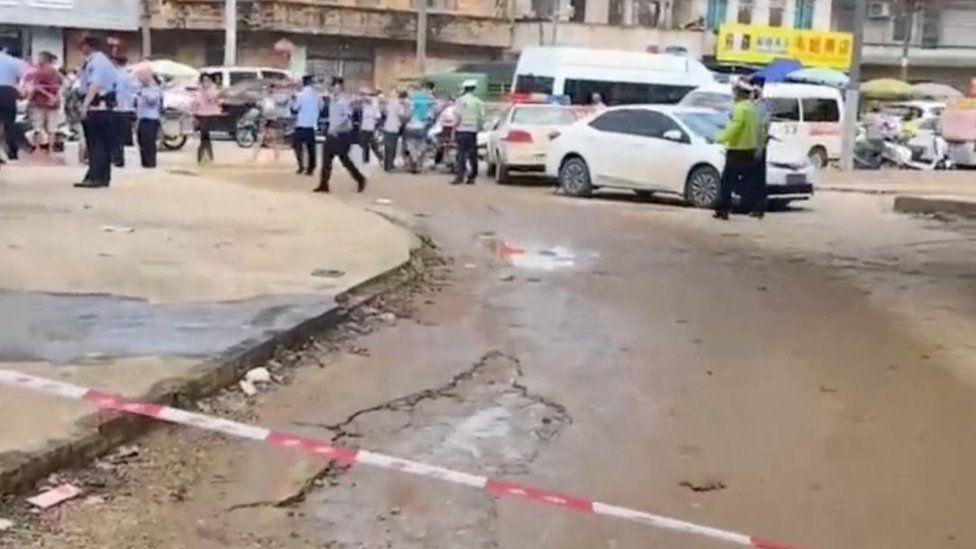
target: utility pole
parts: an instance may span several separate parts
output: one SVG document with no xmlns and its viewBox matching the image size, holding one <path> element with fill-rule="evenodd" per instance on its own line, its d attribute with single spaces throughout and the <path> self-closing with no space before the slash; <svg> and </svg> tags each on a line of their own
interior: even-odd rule
<svg viewBox="0 0 976 549">
<path fill-rule="evenodd" d="M 843 123 L 841 169 L 845 171 L 853 170 L 854 165 L 853 158 L 854 143 L 856 138 L 858 120 L 861 72 L 864 36 L 864 27 L 866 23 L 867 9 L 867 0 L 855 0 L 855 6 L 853 31 L 854 38 L 853 42 L 852 61 L 847 88 L 845 92 L 845 113 Z"/>
<path fill-rule="evenodd" d="M 428 0 L 414 0 L 417 4 L 417 29 L 416 46 L 417 70 L 419 75 L 424 75 L 426 71 L 427 43 L 427 26 L 428 22 L 427 5 Z"/>
<path fill-rule="evenodd" d="M 141 17 L 142 58 L 146 59 L 150 57 L 152 53 L 151 30 L 151 16 L 152 0 L 143 0 L 141 3 L 142 10 Z"/>
<path fill-rule="evenodd" d="M 552 32 L 551 45 L 555 46 L 557 44 L 558 36 L 558 31 L 561 7 L 561 0 L 552 0 Z"/>
<path fill-rule="evenodd" d="M 236 65 L 237 61 L 236 50 L 237 52 L 237 21 L 238 17 L 237 8 L 237 0 L 225 0 L 226 4 L 225 9 L 225 47 L 224 64 L 230 66 Z"/>
<path fill-rule="evenodd" d="M 916 0 L 904 0 L 903 6 L 903 10 L 907 10 L 907 14 L 903 12 L 902 17 L 907 17 L 906 28 L 903 44 L 900 62 L 901 71 L 900 75 L 902 80 L 907 82 L 909 70 L 909 57 L 911 44 L 916 20 L 917 4 Z"/>
</svg>

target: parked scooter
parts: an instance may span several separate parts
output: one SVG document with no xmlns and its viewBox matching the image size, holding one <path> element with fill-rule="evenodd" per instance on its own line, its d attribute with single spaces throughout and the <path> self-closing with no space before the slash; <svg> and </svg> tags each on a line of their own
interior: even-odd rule
<svg viewBox="0 0 976 549">
<path fill-rule="evenodd" d="M 160 126 L 160 135 L 159 140 L 163 149 L 172 151 L 181 149 L 186 143 L 190 135 L 194 134 L 194 121 L 193 117 L 190 113 L 180 109 L 167 107 L 164 110 Z"/>
<path fill-rule="evenodd" d="M 235 138 L 238 145 L 242 148 L 250 148 L 261 142 L 262 134 L 262 129 L 264 125 L 263 115 L 261 109 L 256 105 L 248 109 L 242 117 L 238 120 L 235 131 Z"/>
</svg>

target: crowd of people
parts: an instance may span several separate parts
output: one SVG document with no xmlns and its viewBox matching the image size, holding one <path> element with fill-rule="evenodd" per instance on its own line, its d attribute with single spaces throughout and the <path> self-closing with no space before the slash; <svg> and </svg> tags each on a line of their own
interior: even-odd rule
<svg viewBox="0 0 976 549">
<path fill-rule="evenodd" d="M 348 93 L 343 78 L 334 76 L 327 91 L 320 90 L 311 75 L 295 83 L 284 81 L 268 82 L 256 107 L 255 134 L 259 139 L 255 157 L 263 147 L 272 149 L 276 158 L 289 142 L 295 153 L 298 174 L 314 175 L 318 168 L 320 179 L 315 192 L 328 192 L 334 160 L 338 160 L 354 179 L 360 192 L 366 188 L 366 177 L 359 167 L 376 160 L 385 171 L 395 171 L 399 157 L 407 167 L 422 166 L 428 159 L 440 165 L 451 150 L 456 151 L 454 184 L 473 183 L 478 174 L 477 133 L 485 122 L 485 104 L 475 95 L 476 81 L 465 81 L 458 93 L 436 92 L 433 83 L 419 83 L 409 89 L 394 88 L 385 94 L 370 88 Z M 57 67 L 58 58 L 50 52 L 40 52 L 33 64 L 0 51 L 0 130 L 7 159 L 16 160 L 22 152 L 47 151 L 53 154 L 63 150 L 63 133 L 84 135 L 79 148 L 89 167 L 78 188 L 101 188 L 110 186 L 113 167 L 125 166 L 125 146 L 138 145 L 142 167 L 153 168 L 157 165 L 157 147 L 164 107 L 164 93 L 148 62 L 130 66 L 119 46 L 88 35 L 77 44 L 85 62 L 77 72 Z M 210 77 L 203 75 L 193 93 L 190 109 L 198 133 L 197 162 L 204 164 L 214 161 L 212 134 L 227 127 L 223 91 Z M 18 101 L 26 97 L 33 139 L 29 142 L 16 121 Z M 439 124 L 441 134 L 432 159 L 427 157 L 430 129 Z M 359 165 L 350 158 L 353 145 L 359 145 L 361 159 Z M 325 135 L 321 151 L 316 138 Z M 419 150 L 408 145 L 420 142 Z"/>
<path fill-rule="evenodd" d="M 767 201 L 766 178 L 766 150 L 770 135 L 771 113 L 763 97 L 764 80 L 760 78 L 742 79 L 733 84 L 734 104 L 730 121 L 718 139 L 726 148 L 726 161 L 721 180 L 719 197 L 715 206 L 715 218 L 728 220 L 732 207 L 732 193 L 736 193 L 740 198 L 740 209 L 759 219 L 765 216 Z"/>
</svg>

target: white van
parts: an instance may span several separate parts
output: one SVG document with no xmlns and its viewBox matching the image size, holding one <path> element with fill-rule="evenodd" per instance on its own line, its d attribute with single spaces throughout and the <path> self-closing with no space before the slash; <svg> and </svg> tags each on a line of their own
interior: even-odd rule
<svg viewBox="0 0 976 549">
<path fill-rule="evenodd" d="M 594 93 L 599 93 L 607 105 L 656 103 L 663 104 L 675 104 L 690 91 L 714 81 L 713 74 L 699 61 L 685 56 L 629 51 L 563 47 L 528 47 L 522 51 L 516 68 L 511 91 L 517 94 L 542 94 L 568 97 L 572 105 L 588 105 Z"/>
<path fill-rule="evenodd" d="M 244 81 L 259 79 L 268 79 L 293 80 L 290 71 L 267 67 L 227 66 L 212 66 L 200 68 L 200 74 L 208 76 L 220 87 L 225 88 Z"/>
<path fill-rule="evenodd" d="M 840 91 L 834 87 L 796 83 L 768 83 L 764 88 L 764 95 L 771 109 L 772 121 L 770 133 L 778 139 L 806 151 L 811 163 L 818 167 L 824 167 L 829 160 L 839 158 L 841 153 L 843 104 Z M 694 90 L 682 99 L 681 105 L 691 107 L 704 107 L 722 110 L 732 110 L 732 92 L 730 84 L 710 84 Z"/>
</svg>

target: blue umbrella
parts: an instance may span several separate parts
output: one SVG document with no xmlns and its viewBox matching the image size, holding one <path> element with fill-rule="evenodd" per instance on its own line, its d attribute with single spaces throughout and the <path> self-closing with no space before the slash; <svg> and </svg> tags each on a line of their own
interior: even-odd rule
<svg viewBox="0 0 976 549">
<path fill-rule="evenodd" d="M 758 71 L 752 75 L 753 78 L 758 77 L 764 78 L 766 83 L 781 82 L 785 80 L 788 75 L 797 71 L 803 68 L 802 64 L 795 60 L 789 59 L 781 59 L 775 61 L 766 67 Z"/>
<path fill-rule="evenodd" d="M 841 87 L 846 86 L 849 80 L 847 75 L 839 71 L 826 68 L 811 68 L 796 71 L 789 74 L 786 79 L 791 82 L 795 82 L 824 85 L 836 87 Z"/>
</svg>

